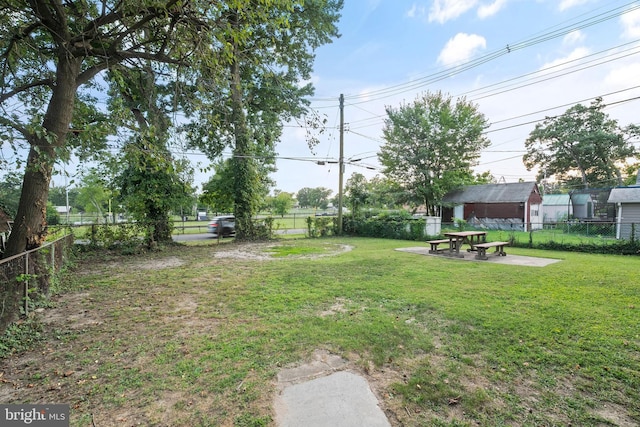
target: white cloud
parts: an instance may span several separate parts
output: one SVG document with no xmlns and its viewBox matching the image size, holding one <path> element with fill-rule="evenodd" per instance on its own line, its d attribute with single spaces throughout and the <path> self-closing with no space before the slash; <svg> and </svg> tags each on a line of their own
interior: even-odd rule
<svg viewBox="0 0 640 427">
<path fill-rule="evenodd" d="M 640 63 L 636 63 L 634 64 L 630 64 L 626 66 L 617 68 L 613 70 L 605 77 L 604 82 L 607 86 L 615 89 L 622 88 L 627 88 L 640 85 Z"/>
<path fill-rule="evenodd" d="M 585 40 L 586 39 L 586 35 L 580 31 L 578 30 L 577 30 L 567 34 L 563 39 L 563 44 L 568 46 L 577 44 Z"/>
<path fill-rule="evenodd" d="M 586 3 L 590 1 L 591 0 L 562 0 L 559 5 L 559 9 L 560 11 L 564 11 L 573 7 L 575 7 Z"/>
<path fill-rule="evenodd" d="M 636 9 L 623 15 L 620 20 L 624 28 L 623 36 L 630 39 L 635 39 L 640 37 L 640 9 Z"/>
<path fill-rule="evenodd" d="M 410 18 L 419 18 L 423 17 L 426 13 L 426 10 L 424 6 L 419 6 L 418 4 L 414 3 L 411 7 L 406 13 L 406 16 Z"/>
<path fill-rule="evenodd" d="M 556 59 L 550 62 L 546 63 L 540 68 L 541 70 L 550 69 L 549 71 L 557 71 L 557 70 L 571 65 L 569 62 L 582 58 L 590 54 L 589 49 L 582 47 L 574 49 L 569 55 L 564 57 Z"/>
<path fill-rule="evenodd" d="M 434 1 L 430 10 L 428 18 L 429 22 L 437 21 L 442 24 L 449 20 L 456 18 L 475 6 L 477 4 L 477 0 L 434 0 Z"/>
<path fill-rule="evenodd" d="M 486 41 L 484 37 L 474 34 L 458 33 L 451 39 L 447 43 L 441 52 L 437 59 L 438 63 L 447 66 L 458 64 L 469 59 L 478 51 L 486 48 Z"/>
<path fill-rule="evenodd" d="M 478 9 L 478 17 L 482 19 L 487 18 L 496 14 L 507 4 L 507 0 L 494 0 L 493 3 L 480 5 Z"/>
</svg>

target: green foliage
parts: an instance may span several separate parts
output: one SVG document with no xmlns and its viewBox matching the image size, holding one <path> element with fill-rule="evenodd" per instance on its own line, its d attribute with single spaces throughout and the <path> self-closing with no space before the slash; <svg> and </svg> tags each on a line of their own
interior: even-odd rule
<svg viewBox="0 0 640 427">
<path fill-rule="evenodd" d="M 316 238 L 328 236 L 336 233 L 337 227 L 337 219 L 323 216 L 315 217 L 310 216 L 306 218 L 307 229 L 307 233 L 308 237 Z"/>
<path fill-rule="evenodd" d="M 451 97 L 438 92 L 426 94 L 418 98 L 411 104 L 402 104 L 399 108 L 386 107 L 387 117 L 383 131 L 385 143 L 381 148 L 379 159 L 385 169 L 384 173 L 396 182 L 401 184 L 412 207 L 425 206 L 429 215 L 435 215 L 440 204 L 442 197 L 450 191 L 462 185 L 474 182 L 474 177 L 472 169 L 480 155 L 480 151 L 491 143 L 483 134 L 488 122 L 484 115 L 478 111 L 478 107 L 462 98 L 454 103 Z"/>
<path fill-rule="evenodd" d="M 294 199 L 292 193 L 282 192 L 277 192 L 279 193 L 270 199 L 270 205 L 274 213 L 275 214 L 284 217 L 293 206 Z"/>
<path fill-rule="evenodd" d="M 144 238 L 147 228 L 145 224 L 137 223 L 123 223 L 119 224 L 112 224 L 92 225 L 89 230 L 88 236 L 91 246 L 96 247 L 101 247 L 111 249 L 120 249 L 125 254 L 131 254 L 140 252 L 144 243 Z"/>
<path fill-rule="evenodd" d="M 351 177 L 347 181 L 345 187 L 345 197 L 347 205 L 349 206 L 353 215 L 358 215 L 360 209 L 367 205 L 367 201 L 369 194 L 367 187 L 367 181 L 364 175 L 357 173 L 353 173 Z"/>
<path fill-rule="evenodd" d="M 112 193 L 107 184 L 108 178 L 102 174 L 99 170 L 93 168 L 84 173 L 80 187 L 75 201 L 81 206 L 84 212 L 94 214 L 96 222 L 101 222 L 109 208 L 109 201 L 112 197 Z"/>
<path fill-rule="evenodd" d="M 47 337 L 43 334 L 44 328 L 42 322 L 32 316 L 23 321 L 12 323 L 7 327 L 4 333 L 0 338 L 0 359 L 5 359 L 13 355 L 29 349 Z"/>
<path fill-rule="evenodd" d="M 250 240 L 268 240 L 274 238 L 275 232 L 274 224 L 275 222 L 273 217 L 266 217 L 261 219 L 253 220 L 252 231 L 253 234 L 250 236 Z"/>
<path fill-rule="evenodd" d="M 328 205 L 330 196 L 333 191 L 329 189 L 322 187 L 313 188 L 305 187 L 299 190 L 296 197 L 300 206 L 304 208 L 322 209 L 326 209 Z"/>
<path fill-rule="evenodd" d="M 627 255 L 640 255 L 640 244 L 635 241 L 617 241 L 613 243 L 601 244 L 603 243 L 585 241 L 580 243 L 568 243 L 553 241 L 535 243 L 533 236 L 531 240 L 526 246 L 540 249 L 553 250 L 571 252 L 576 252 L 598 254 Z M 521 244 L 515 243 L 516 247 Z"/>
<path fill-rule="evenodd" d="M 223 48 L 210 52 L 200 71 L 206 78 L 201 80 L 196 90 L 199 103 L 196 109 L 198 118 L 184 127 L 191 145 L 200 148 L 212 160 L 218 158 L 227 146 L 234 150 L 231 162 L 234 210 L 237 226 L 237 239 L 251 238 L 253 233 L 251 219 L 262 204 L 262 189 L 267 182 L 268 171 L 273 170 L 275 146 L 282 132 L 283 123 L 292 119 L 303 119 L 308 123 L 319 123 L 312 114 L 306 115 L 308 102 L 305 98 L 313 93 L 312 84 L 298 84 L 310 79 L 315 49 L 331 41 L 338 34 L 336 25 L 342 5 L 342 0 L 331 0 L 318 2 L 285 1 L 281 2 L 261 1 L 257 3 L 236 2 L 223 13 L 212 27 L 216 29 L 214 46 Z M 308 137 L 308 144 L 313 145 L 314 137 Z M 211 63 L 220 65 L 212 71 Z M 323 129 L 313 125 L 306 128 Z"/>
<path fill-rule="evenodd" d="M 234 421 L 234 427 L 266 427 L 272 424 L 273 419 L 269 416 L 259 416 L 248 414 L 244 414 L 237 417 Z"/>
<path fill-rule="evenodd" d="M 463 231 L 467 229 L 468 224 L 466 220 L 464 219 L 458 218 L 454 218 L 454 224 L 457 231 Z"/>
<path fill-rule="evenodd" d="M 360 216 L 350 216 L 343 219 L 343 223 L 344 231 L 348 234 L 357 236 L 419 241 L 424 240 L 428 237 L 435 237 L 425 235 L 425 220 L 413 218 L 411 214 L 405 211 L 399 211 L 395 212 L 386 212 L 371 216 L 366 215 Z"/>
<path fill-rule="evenodd" d="M 67 194 L 68 192 L 69 206 L 72 207 L 77 208 L 76 200 L 79 193 L 79 191 L 76 187 L 71 188 L 67 188 L 59 186 L 52 186 L 49 191 L 48 200 L 55 206 L 67 206 Z"/>
<path fill-rule="evenodd" d="M 215 164 L 214 169 L 215 173 L 207 182 L 203 184 L 202 193 L 199 198 L 199 202 L 205 205 L 215 212 L 234 212 L 233 176 L 230 164 L 230 160 L 226 159 Z"/>
<path fill-rule="evenodd" d="M 9 172 L 0 177 L 0 205 L 11 218 L 15 218 L 19 203 L 22 185 L 22 175 L 15 172 Z"/>
<path fill-rule="evenodd" d="M 632 142 L 640 133 L 637 126 L 632 125 L 624 129 L 620 128 L 616 120 L 610 118 L 604 111 L 605 106 L 599 97 L 588 107 L 578 104 L 570 108 L 560 116 L 547 118 L 532 131 L 525 143 L 527 151 L 523 159 L 528 171 L 537 166 L 539 170 L 538 180 L 554 175 L 557 181 L 568 184 L 575 184 L 575 181 L 586 188 L 590 186 L 622 185 L 622 172 L 619 167 L 626 164 L 627 160 L 636 156 L 637 152 Z"/>
<path fill-rule="evenodd" d="M 56 225 L 60 224 L 60 219 L 61 219 L 59 214 L 56 210 L 54 205 L 50 202 L 48 202 L 47 205 L 46 220 L 48 225 Z"/>
<path fill-rule="evenodd" d="M 190 189 L 188 183 L 184 182 L 176 170 L 175 164 L 166 148 L 148 143 L 143 149 L 138 141 L 128 147 L 125 161 L 128 166 L 118 178 L 121 190 L 118 200 L 132 217 L 147 228 L 147 237 L 149 242 L 171 242 L 172 223 L 170 215 L 171 209 L 182 201 L 190 198 Z"/>
</svg>

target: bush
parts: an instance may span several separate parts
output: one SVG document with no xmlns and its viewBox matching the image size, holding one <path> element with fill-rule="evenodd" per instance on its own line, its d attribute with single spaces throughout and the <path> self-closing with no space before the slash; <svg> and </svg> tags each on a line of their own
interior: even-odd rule
<svg viewBox="0 0 640 427">
<path fill-rule="evenodd" d="M 136 253 L 141 249 L 144 244 L 144 240 L 142 236 L 144 236 L 146 231 L 144 227 L 137 223 L 122 223 L 120 224 L 114 224 L 92 225 L 88 232 L 89 234 L 90 245 L 95 247 L 99 246 L 111 249 L 120 248 L 124 254 L 131 254 Z"/>
<path fill-rule="evenodd" d="M 336 234 L 337 228 L 337 218 L 325 217 L 313 217 L 309 216 L 306 220 L 307 226 L 307 233 L 309 237 L 323 237 L 328 236 L 332 234 Z"/>
<path fill-rule="evenodd" d="M 393 239 L 418 241 L 427 239 L 425 232 L 425 223 L 424 219 L 416 219 L 409 213 L 405 211 L 388 213 L 381 213 L 373 216 L 363 215 L 356 217 L 352 216 L 346 218 L 343 222 L 343 231 L 351 235 L 388 238 Z"/>
</svg>

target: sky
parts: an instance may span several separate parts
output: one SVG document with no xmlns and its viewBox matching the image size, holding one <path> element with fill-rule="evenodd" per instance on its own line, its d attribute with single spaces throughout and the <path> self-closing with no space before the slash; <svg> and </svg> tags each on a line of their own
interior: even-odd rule
<svg viewBox="0 0 640 427">
<path fill-rule="evenodd" d="M 381 145 L 386 106 L 396 108 L 427 93 L 440 91 L 456 99 L 463 97 L 474 103 L 491 124 L 486 133 L 492 145 L 482 152 L 475 172 L 489 171 L 497 180 L 506 182 L 535 181 L 537 170 L 527 171 L 522 161 L 525 150 L 524 142 L 537 123 L 546 117 L 559 115 L 578 103 L 588 105 L 599 95 L 607 106 L 605 112 L 622 126 L 640 122 L 640 1 L 590 0 L 440 0 L 418 1 L 390 0 L 345 0 L 339 27 L 341 37 L 317 50 L 312 81 L 316 89 L 310 106 L 327 120 L 325 132 L 319 135 L 320 142 L 311 152 L 305 141 L 305 129 L 295 122 L 289 123 L 278 146 L 277 172 L 272 175 L 277 189 L 295 193 L 303 187 L 327 187 L 337 194 L 339 177 L 337 162 L 339 155 L 339 95 L 344 94 L 344 182 L 354 173 L 360 173 L 369 179 L 382 171 L 376 155 Z"/>
</svg>

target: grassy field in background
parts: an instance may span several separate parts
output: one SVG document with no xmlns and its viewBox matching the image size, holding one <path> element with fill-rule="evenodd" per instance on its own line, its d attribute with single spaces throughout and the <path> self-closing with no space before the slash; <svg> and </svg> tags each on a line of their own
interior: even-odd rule
<svg viewBox="0 0 640 427">
<path fill-rule="evenodd" d="M 277 371 L 309 359 L 316 349 L 340 355 L 369 380 L 394 426 L 630 426 L 640 424 L 640 257 L 603 256 L 509 248 L 509 254 L 556 258 L 562 261 L 543 268 L 466 261 L 394 251 L 418 243 L 364 238 L 333 238 L 325 239 L 283 239 L 267 247 L 226 242 L 221 244 L 203 242 L 136 257 L 102 255 L 81 260 L 64 282 L 65 289 L 56 306 L 43 314 L 45 345 L 3 361 L 0 395 L 5 403 L 45 400 L 72 404 L 71 426 L 107 425 L 111 422 L 183 426 L 273 426 L 272 406 Z"/>
</svg>

